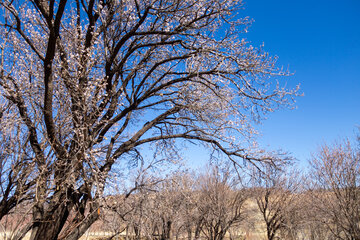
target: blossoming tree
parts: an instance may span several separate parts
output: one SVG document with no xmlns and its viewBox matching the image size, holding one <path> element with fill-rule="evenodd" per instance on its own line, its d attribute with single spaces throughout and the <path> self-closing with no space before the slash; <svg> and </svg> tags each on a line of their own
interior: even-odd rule
<svg viewBox="0 0 360 240">
<path fill-rule="evenodd" d="M 19 154 L 17 158 L 8 157 L 2 171 L 9 172 L 19 161 L 27 184 L 19 194 L 32 193 L 32 221 L 19 236 L 31 230 L 31 239 L 78 239 L 99 217 L 100 200 L 104 195 L 104 190 L 115 165 L 141 156 L 140 146 L 152 144 L 154 151 L 165 154 L 173 148 L 180 139 L 203 143 L 208 147 L 227 156 L 235 163 L 249 162 L 253 164 L 274 163 L 283 159 L 251 149 L 243 142 L 253 134 L 253 123 L 261 120 L 264 114 L 284 105 L 291 104 L 296 91 L 285 89 L 271 77 L 288 74 L 275 66 L 276 59 L 270 56 L 260 48 L 254 48 L 246 40 L 239 38 L 250 24 L 250 19 L 237 16 L 242 5 L 241 0 L 75 0 L 71 1 L 63 0 L 5 0 L 1 1 L 0 34 L 1 63 L 0 68 L 1 136 L 10 136 L 12 146 L 19 146 L 13 154 Z M 3 181 L 2 184 L 10 184 L 14 189 L 16 183 Z"/>
</svg>

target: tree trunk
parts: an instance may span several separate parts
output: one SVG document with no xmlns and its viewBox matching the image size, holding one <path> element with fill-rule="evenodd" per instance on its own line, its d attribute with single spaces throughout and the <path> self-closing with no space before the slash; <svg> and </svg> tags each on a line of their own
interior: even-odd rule
<svg viewBox="0 0 360 240">
<path fill-rule="evenodd" d="M 29 223 L 23 227 L 20 231 L 16 232 L 15 236 L 14 236 L 10 239 L 15 240 L 19 240 L 24 239 L 25 235 L 30 231 L 31 231 L 33 225 L 31 222 Z"/>
<path fill-rule="evenodd" d="M 63 240 L 78 240 L 90 227 L 99 217 L 98 211 L 97 210 L 99 206 L 96 203 L 95 207 L 93 207 L 92 211 L 76 228 L 71 231 L 72 232 L 65 237 L 61 239 Z"/>
<path fill-rule="evenodd" d="M 42 216 L 40 219 L 35 220 L 32 231 L 31 235 L 30 240 L 56 240 L 68 217 L 69 213 L 68 207 L 64 204 L 60 204 L 55 211 L 52 211 L 51 208 L 44 213 L 39 212 L 35 212 L 35 214 Z M 34 211 L 40 211 L 35 206 Z"/>
<path fill-rule="evenodd" d="M 195 239 L 199 239 L 201 230 L 202 229 L 198 226 L 197 228 L 196 226 L 195 235 Z"/>
<path fill-rule="evenodd" d="M 191 226 L 187 226 L 187 230 L 188 240 L 192 240 L 192 231 Z"/>
<path fill-rule="evenodd" d="M 129 240 L 129 228 L 127 225 L 125 232 L 125 240 Z"/>
<path fill-rule="evenodd" d="M 170 240 L 171 238 L 171 233 L 172 221 L 167 221 L 164 227 L 163 240 Z"/>
</svg>

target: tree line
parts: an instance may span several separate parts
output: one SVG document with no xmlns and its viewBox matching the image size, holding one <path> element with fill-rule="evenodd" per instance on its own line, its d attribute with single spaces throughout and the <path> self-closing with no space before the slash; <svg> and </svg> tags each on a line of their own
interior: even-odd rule
<svg viewBox="0 0 360 240">
<path fill-rule="evenodd" d="M 346 240 L 359 239 L 360 207 L 359 169 L 360 165 L 359 144 L 353 145 L 347 140 L 342 142 L 323 146 L 311 159 L 309 169 L 304 173 L 293 167 L 281 168 L 267 168 L 250 176 L 240 176 L 232 167 L 226 166 L 213 165 L 200 172 L 177 172 L 149 189 L 140 189 L 134 194 L 129 197 L 122 195 L 110 197 L 104 201 L 105 211 L 101 218 L 105 228 L 116 236 L 132 239 L 204 239 L 211 240 L 234 239 L 265 239 L 269 240 L 280 239 L 292 240 L 311 239 L 341 239 Z"/>
</svg>

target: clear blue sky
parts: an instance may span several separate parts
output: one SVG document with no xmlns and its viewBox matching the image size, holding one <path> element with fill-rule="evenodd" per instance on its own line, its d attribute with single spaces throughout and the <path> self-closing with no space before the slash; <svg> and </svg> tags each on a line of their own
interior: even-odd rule
<svg viewBox="0 0 360 240">
<path fill-rule="evenodd" d="M 300 83 L 304 97 L 297 99 L 297 110 L 284 110 L 271 114 L 259 129 L 262 133 L 259 143 L 272 149 L 281 148 L 290 152 L 304 164 L 309 158 L 311 153 L 317 150 L 320 145 L 326 142 L 330 143 L 341 137 L 353 137 L 360 126 L 360 0 L 303 0 L 299 1 L 277 0 L 246 0 L 241 16 L 249 16 L 255 20 L 246 38 L 256 45 L 265 43 L 265 50 L 279 57 L 279 64 L 290 69 L 295 74 L 288 79 L 289 85 Z"/>
<path fill-rule="evenodd" d="M 279 56 L 279 65 L 289 69 L 294 75 L 288 78 L 288 86 L 294 86 L 300 83 L 304 97 L 298 98 L 296 110 L 283 110 L 270 114 L 259 128 L 261 135 L 259 139 L 261 146 L 270 149 L 282 149 L 289 152 L 299 160 L 300 166 L 305 166 L 311 155 L 322 143 L 331 143 L 342 137 L 354 137 L 357 127 L 360 127 L 360 0 L 303 0 L 299 1 L 279 0 L 247 0 L 240 15 L 253 18 L 254 22 L 245 36 L 256 47 L 264 42 L 264 49 L 271 54 Z M 192 166 L 201 166 L 208 158 L 206 151 L 202 151 L 195 146 L 184 154 Z"/>
</svg>

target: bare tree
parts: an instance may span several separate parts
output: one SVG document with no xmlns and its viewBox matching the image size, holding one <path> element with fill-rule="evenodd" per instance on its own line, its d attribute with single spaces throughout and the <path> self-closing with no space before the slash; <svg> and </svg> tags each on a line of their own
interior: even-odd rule
<svg viewBox="0 0 360 240">
<path fill-rule="evenodd" d="M 147 180 L 143 187 L 139 187 L 131 194 L 110 196 L 106 199 L 107 205 L 107 214 L 103 218 L 107 225 L 112 225 L 114 234 L 125 231 L 127 238 L 144 239 L 177 239 L 183 235 L 187 234 L 187 213 L 192 210 L 189 203 L 194 201 L 192 188 L 193 180 L 186 172 L 181 171 L 174 173 L 167 178 L 160 181 L 150 187 Z"/>
<path fill-rule="evenodd" d="M 292 227 L 298 224 L 296 216 L 298 213 L 298 196 L 297 192 L 298 188 L 297 176 L 293 174 L 288 174 L 282 169 L 267 167 L 263 173 L 258 173 L 254 180 L 254 195 L 259 210 L 266 227 L 266 234 L 268 240 L 278 239 L 281 235 L 285 239 L 296 239 L 297 233 Z"/>
<path fill-rule="evenodd" d="M 158 212 L 158 221 L 160 224 L 159 229 L 161 234 L 159 239 L 177 239 L 183 235 L 189 234 L 189 229 L 188 214 L 193 211 L 194 203 L 196 199 L 194 195 L 194 176 L 190 176 L 189 173 L 180 171 L 176 173 L 168 180 L 161 183 L 159 191 L 157 195 L 155 208 Z"/>
<path fill-rule="evenodd" d="M 303 221 L 301 223 L 301 235 L 304 237 L 301 239 L 319 240 L 323 239 L 327 239 L 331 240 L 336 239 L 327 228 L 326 224 L 322 221 L 325 220 L 321 215 L 317 208 L 317 204 L 319 204 L 319 200 L 314 202 L 314 194 L 313 190 L 308 190 L 310 191 L 305 191 L 302 195 L 302 217 Z"/>
<path fill-rule="evenodd" d="M 154 224 L 156 224 L 153 220 L 152 210 L 154 198 L 154 192 L 143 189 L 139 189 L 134 194 L 128 195 L 121 195 L 109 196 L 106 200 L 107 204 L 99 221 L 111 231 L 112 235 L 109 239 L 113 238 L 121 233 L 125 233 L 125 238 L 138 240 L 146 238 L 149 239 L 153 239 Z"/>
<path fill-rule="evenodd" d="M 199 216 L 197 222 L 200 226 L 201 231 L 206 237 L 206 239 L 213 240 L 222 240 L 232 227 L 239 227 L 241 222 L 246 218 L 246 212 L 244 206 L 245 201 L 249 198 L 249 194 L 240 188 L 238 179 L 234 177 L 228 167 L 222 168 L 216 166 L 212 168 L 206 173 L 200 176 L 198 180 L 199 190 L 197 205 Z"/>
<path fill-rule="evenodd" d="M 98 212 L 107 182 L 114 166 L 128 161 L 141 159 L 140 149 L 152 144 L 155 151 L 166 154 L 181 139 L 200 142 L 226 155 L 236 163 L 241 159 L 254 164 L 281 162 L 281 158 L 262 154 L 256 150 L 250 151 L 240 138 L 253 135 L 252 122 L 261 120 L 264 114 L 284 105 L 291 104 L 296 91 L 288 91 L 268 77 L 287 75 L 275 66 L 276 59 L 240 38 L 240 34 L 248 27 L 250 20 L 235 15 L 242 5 L 241 1 L 153 0 L 93 0 L 79 1 L 56 0 L 42 1 L 2 0 L 0 4 L 1 8 L 0 29 L 0 100 L 12 106 L 13 118 L 7 117 L 13 126 L 27 138 L 27 157 L 17 156 L 21 164 L 27 164 L 34 169 L 31 173 L 36 179 L 32 212 L 31 239 L 78 239 L 99 217 Z M 66 223 L 68 227 L 66 232 L 62 231 Z"/>
<path fill-rule="evenodd" d="M 335 239 L 347 239 L 351 240 L 360 238 L 360 229 L 359 225 L 360 219 L 360 193 L 359 189 L 360 171 L 360 155 L 358 149 L 352 145 L 348 140 L 332 145 L 333 146 L 324 145 L 316 155 L 311 159 L 311 170 L 310 175 L 312 180 L 312 184 L 310 188 L 311 198 L 313 213 L 310 217 L 318 224 L 323 226 Z"/>
</svg>

